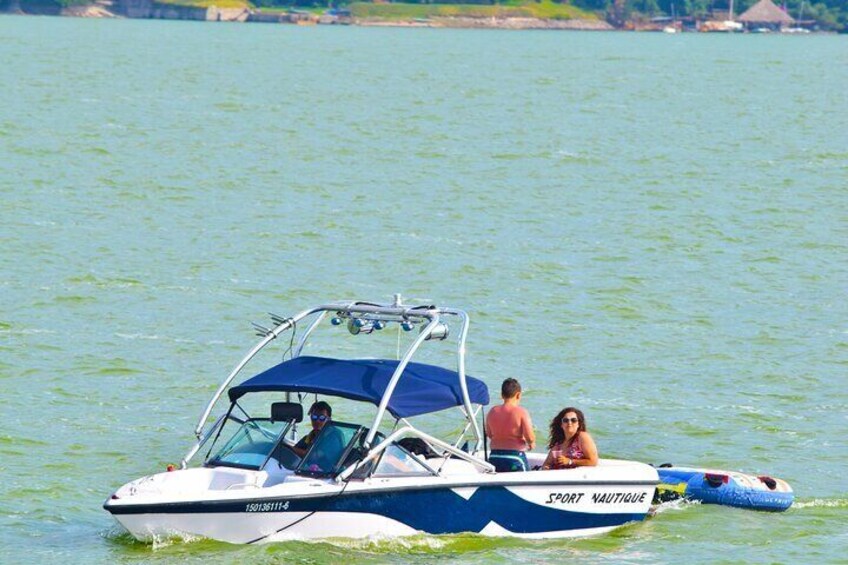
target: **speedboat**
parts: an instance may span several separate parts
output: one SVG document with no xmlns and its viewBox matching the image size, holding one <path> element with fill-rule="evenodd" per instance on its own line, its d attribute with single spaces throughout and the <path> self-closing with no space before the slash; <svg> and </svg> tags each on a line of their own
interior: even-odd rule
<svg viewBox="0 0 848 565">
<path fill-rule="evenodd" d="M 398 294 L 391 303 L 337 302 L 314 307 L 287 318 L 272 315 L 273 327 L 257 326 L 262 338 L 225 378 L 205 408 L 194 431 L 197 439 L 178 466 L 123 484 L 102 505 L 136 539 L 149 541 L 164 537 L 203 537 L 240 544 L 299 539 L 469 533 L 530 538 L 556 538 L 598 534 L 647 517 L 658 482 L 657 470 L 647 464 L 602 458 L 597 466 L 558 470 L 498 473 L 487 460 L 487 442 L 481 431 L 490 397 L 485 382 L 466 374 L 466 342 L 470 317 L 462 310 L 431 305 L 407 305 Z M 397 336 L 395 358 L 339 358 L 301 354 L 310 338 L 337 325 L 346 339 L 391 332 L 394 324 Z M 296 450 L 297 424 L 303 421 L 304 403 L 319 398 L 339 398 L 365 403 L 363 411 L 374 414 L 363 424 L 331 419 L 325 424 L 301 458 Z M 231 387 L 232 383 L 263 347 L 287 334 L 283 360 Z M 450 437 L 422 432 L 415 418 L 451 410 L 460 418 Z M 457 363 L 450 368 L 412 360 L 426 345 L 434 350 L 441 345 Z M 541 467 L 545 453 L 528 453 L 530 465 Z M 215 420 L 210 416 L 217 405 L 220 414 Z"/>
</svg>

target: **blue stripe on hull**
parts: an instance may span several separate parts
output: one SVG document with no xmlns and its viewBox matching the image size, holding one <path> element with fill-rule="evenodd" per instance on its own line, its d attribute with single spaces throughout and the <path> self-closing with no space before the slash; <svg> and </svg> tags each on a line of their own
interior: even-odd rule
<svg viewBox="0 0 848 565">
<path fill-rule="evenodd" d="M 388 493 L 377 496 L 354 496 L 341 498 L 330 503 L 324 510 L 343 512 L 358 512 L 376 514 L 401 522 L 415 529 L 434 534 L 440 534 L 482 531 L 490 522 L 494 522 L 510 532 L 523 534 L 617 526 L 625 523 L 644 519 L 646 513 L 630 513 L 598 514 L 561 510 L 535 504 L 525 500 L 503 487 L 481 487 L 467 500 L 448 489 L 429 491 Z"/>
</svg>

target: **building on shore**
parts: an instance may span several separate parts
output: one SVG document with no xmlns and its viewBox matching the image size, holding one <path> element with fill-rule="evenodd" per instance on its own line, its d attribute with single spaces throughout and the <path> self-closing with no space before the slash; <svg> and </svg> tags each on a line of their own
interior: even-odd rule
<svg viewBox="0 0 848 565">
<path fill-rule="evenodd" d="M 738 21 L 742 23 L 748 31 L 780 31 L 791 27 L 795 22 L 795 20 L 770 0 L 760 0 L 749 9 L 739 16 Z"/>
</svg>

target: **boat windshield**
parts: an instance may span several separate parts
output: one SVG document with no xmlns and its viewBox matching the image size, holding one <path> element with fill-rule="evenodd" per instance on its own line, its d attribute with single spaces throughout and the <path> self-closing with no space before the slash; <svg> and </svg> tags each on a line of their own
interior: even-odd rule
<svg viewBox="0 0 848 565">
<path fill-rule="evenodd" d="M 297 470 L 298 473 L 313 476 L 330 476 L 341 470 L 342 464 L 348 460 L 348 456 L 364 437 L 364 432 L 366 428 L 362 426 L 338 422 L 331 422 L 324 426 L 310 449 L 301 462 Z"/>
<path fill-rule="evenodd" d="M 228 421 L 234 421 L 241 424 L 223 446 L 207 459 L 206 466 L 230 466 L 253 469 L 258 469 L 262 466 L 289 426 L 287 421 L 272 421 L 267 418 L 253 418 L 243 421 L 237 419 L 231 416 Z"/>
<path fill-rule="evenodd" d="M 386 448 L 373 472 L 373 476 L 379 477 L 422 476 L 427 476 L 435 474 L 431 469 L 421 462 L 413 455 L 397 444 L 392 444 Z"/>
<path fill-rule="evenodd" d="M 320 477 L 334 476 L 349 466 L 361 460 L 368 453 L 363 444 L 370 429 L 364 426 L 333 421 L 324 427 L 307 454 L 303 458 L 296 470 L 297 474 Z M 356 471 L 352 478 L 363 479 L 373 471 L 374 461 Z M 375 443 L 379 443 L 385 439 L 385 434 L 377 432 L 375 436 Z"/>
</svg>

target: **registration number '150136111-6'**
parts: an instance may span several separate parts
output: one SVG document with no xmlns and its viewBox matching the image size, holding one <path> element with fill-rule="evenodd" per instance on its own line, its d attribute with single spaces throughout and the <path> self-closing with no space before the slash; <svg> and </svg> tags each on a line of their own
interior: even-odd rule
<svg viewBox="0 0 848 565">
<path fill-rule="evenodd" d="M 248 503 L 245 508 L 245 512 L 271 512 L 283 510 L 288 510 L 289 506 L 289 501 L 281 502 L 283 501 L 272 501 L 274 502 L 254 503 Z"/>
</svg>

